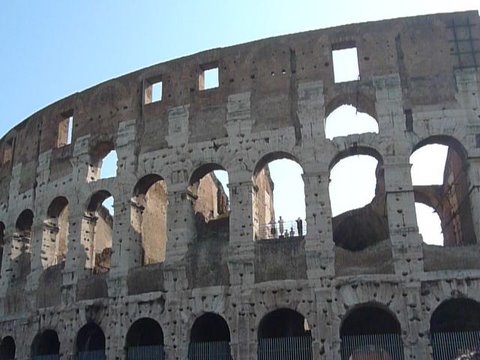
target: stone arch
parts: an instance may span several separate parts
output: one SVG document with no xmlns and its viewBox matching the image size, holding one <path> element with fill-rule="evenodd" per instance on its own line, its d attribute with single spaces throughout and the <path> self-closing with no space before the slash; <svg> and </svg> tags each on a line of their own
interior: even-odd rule
<svg viewBox="0 0 480 360">
<path fill-rule="evenodd" d="M 151 354 L 153 358 L 158 358 L 162 359 L 164 355 L 164 336 L 163 331 L 159 323 L 153 319 L 149 318 L 140 318 L 131 325 L 126 336 L 126 340 L 127 360 L 137 359 L 148 347 L 149 354 Z"/>
<path fill-rule="evenodd" d="M 224 177 L 228 178 L 228 173 L 223 166 L 216 163 L 206 163 L 195 169 L 191 174 L 187 191 L 187 195 L 191 201 L 193 213 L 195 218 L 196 239 L 200 241 L 215 238 L 228 241 L 229 237 L 229 193 L 223 186 L 216 173 L 222 170 Z"/>
<path fill-rule="evenodd" d="M 109 155 L 114 154 L 115 160 L 117 156 L 116 154 L 115 145 L 113 141 L 109 139 L 98 139 L 95 143 L 90 149 L 90 165 L 89 180 L 93 181 L 111 176 L 105 176 L 105 170 L 104 165 L 105 160 Z M 118 165 L 117 164 L 108 164 L 115 167 L 114 169 L 109 169 L 109 174 L 116 176 L 116 166 Z"/>
<path fill-rule="evenodd" d="M 352 92 L 343 93 L 336 96 L 327 103 L 325 107 L 325 119 L 334 111 L 338 108 L 343 105 L 350 105 L 356 108 L 358 111 L 363 112 L 371 116 L 372 118 L 377 119 L 377 115 L 376 108 L 375 104 L 376 100 L 374 95 L 367 94 L 360 90 L 354 93 Z"/>
<path fill-rule="evenodd" d="M 451 298 L 441 303 L 432 314 L 430 321 L 430 332 L 434 359 L 447 358 L 460 358 L 459 356 L 471 351 L 478 351 L 480 342 L 480 303 L 474 300 L 467 298 Z"/>
<path fill-rule="evenodd" d="M 103 331 L 100 326 L 93 322 L 89 322 L 80 329 L 77 334 L 76 341 L 76 353 L 79 359 L 82 359 L 82 355 L 84 356 L 88 355 L 92 356 L 96 356 L 95 359 L 105 358 L 105 336 Z"/>
<path fill-rule="evenodd" d="M 47 210 L 47 216 L 44 225 L 42 243 L 42 251 L 43 253 L 42 260 L 44 267 L 47 267 L 65 261 L 68 248 L 69 211 L 67 198 L 62 196 L 57 196 L 50 204 Z"/>
<path fill-rule="evenodd" d="M 359 145 L 355 146 L 355 145 L 344 150 L 337 152 L 330 162 L 329 167 L 330 172 L 334 166 L 339 162 L 344 159 L 351 156 L 360 155 L 365 155 L 370 156 L 374 158 L 378 161 L 379 165 L 383 165 L 383 158 L 379 151 L 372 147 Z"/>
<path fill-rule="evenodd" d="M 301 238 L 306 234 L 305 207 L 305 191 L 303 179 L 303 167 L 298 158 L 289 152 L 279 150 L 267 153 L 258 160 L 253 170 L 253 199 L 252 206 L 254 233 L 254 239 L 267 239 L 292 237 Z M 279 176 L 279 171 L 289 174 L 289 181 L 287 185 L 284 176 Z M 277 189 L 275 190 L 275 182 L 277 182 Z"/>
<path fill-rule="evenodd" d="M 228 324 L 222 316 L 212 312 L 207 312 L 196 319 L 192 326 L 190 334 L 189 353 L 189 359 L 207 360 L 212 358 L 229 360 L 232 359 L 230 345 L 230 332 Z"/>
<path fill-rule="evenodd" d="M 31 240 L 33 237 L 33 227 L 34 215 L 33 211 L 29 209 L 26 209 L 21 212 L 16 221 L 15 226 L 15 232 L 12 241 L 12 245 L 11 249 L 13 262 L 13 269 L 12 280 L 21 280 L 26 279 L 27 275 L 31 272 Z"/>
<path fill-rule="evenodd" d="M 307 359 L 313 359 L 312 348 L 312 338 L 310 329 L 308 323 L 303 315 L 296 311 L 288 308 L 279 308 L 264 315 L 260 321 L 257 334 L 258 338 L 258 358 L 269 360 L 278 359 L 278 353 L 286 355 L 285 359 L 292 359 L 296 358 Z"/>
<path fill-rule="evenodd" d="M 358 110 L 355 106 L 343 104 L 333 110 L 325 119 L 325 137 L 331 140 L 336 137 L 372 133 L 378 134 L 379 130 L 379 124 L 377 119 L 366 113 Z"/>
<path fill-rule="evenodd" d="M 401 327 L 399 322 L 395 315 L 385 306 L 375 303 L 369 303 L 356 306 L 352 309 L 343 317 L 340 328 L 341 348 L 341 356 L 342 360 L 357 360 L 369 358 L 388 360 L 396 360 L 404 359 L 403 350 L 403 343 L 401 337 Z"/>
<path fill-rule="evenodd" d="M 16 351 L 16 347 L 14 339 L 10 336 L 6 336 L 1 340 L 0 347 L 0 359 L 3 360 L 13 360 L 15 359 Z"/>
<path fill-rule="evenodd" d="M 256 177 L 261 170 L 269 163 L 276 160 L 287 159 L 295 162 L 301 166 L 303 170 L 303 168 L 298 158 L 292 154 L 288 152 L 284 151 L 274 151 L 266 154 L 261 157 L 257 162 L 254 169 L 253 176 Z"/>
<path fill-rule="evenodd" d="M 334 215 L 332 222 L 333 240 L 337 246 L 349 251 L 360 251 L 368 247 L 383 241 L 389 238 L 389 230 L 387 214 L 385 207 L 385 182 L 382 157 L 376 149 L 370 147 L 359 146 L 355 147 L 351 147 L 337 154 L 332 160 L 329 167 L 331 175 L 335 166 L 340 164 L 341 161 L 350 157 L 358 155 L 364 155 L 375 159 L 377 163 L 373 174 L 376 181 L 375 185 L 370 188 L 372 198 L 369 203 L 362 202 L 354 207 L 342 212 L 335 214 L 335 194 L 333 186 L 338 183 L 331 182 L 329 186 L 330 199 Z M 349 173 L 348 179 L 354 179 L 356 173 Z M 358 158 L 358 162 L 366 161 Z M 364 171 L 363 167 L 359 171 Z M 357 161 L 354 157 L 353 161 Z"/>
<path fill-rule="evenodd" d="M 412 149 L 411 155 L 424 146 L 434 144 L 446 145 L 448 149 L 443 175 L 442 184 L 414 185 L 415 202 L 420 202 L 432 207 L 439 215 L 440 219 L 444 242 L 444 246 L 453 246 L 474 244 L 477 242 L 471 208 L 470 191 L 468 169 L 467 152 L 463 145 L 455 137 L 444 135 L 434 135 L 421 140 Z"/>
<path fill-rule="evenodd" d="M 453 298 L 443 301 L 434 311 L 431 316 L 430 323 L 430 333 L 469 331 L 480 331 L 480 304 L 479 302 L 469 298 L 459 297 L 461 298 Z"/>
<path fill-rule="evenodd" d="M 109 271 L 112 252 L 112 243 L 114 219 L 107 208 L 103 205 L 104 201 L 113 196 L 108 190 L 99 190 L 90 196 L 87 202 L 86 211 L 82 224 L 82 231 L 84 234 L 83 240 L 86 253 L 86 268 L 92 269 L 94 273 L 101 273 Z"/>
<path fill-rule="evenodd" d="M 34 360 L 43 358 L 41 356 L 52 355 L 58 355 L 60 348 L 60 344 L 57 332 L 51 329 L 47 329 L 42 332 L 37 334 L 34 339 L 31 348 L 32 359 Z"/>
<path fill-rule="evenodd" d="M 139 235 L 141 239 L 141 264 L 144 265 L 163 262 L 165 259 L 167 236 L 167 203 L 168 203 L 166 182 L 162 177 L 156 174 L 148 174 L 139 179 L 134 188 L 131 211 L 131 224 L 133 228 Z"/>
</svg>

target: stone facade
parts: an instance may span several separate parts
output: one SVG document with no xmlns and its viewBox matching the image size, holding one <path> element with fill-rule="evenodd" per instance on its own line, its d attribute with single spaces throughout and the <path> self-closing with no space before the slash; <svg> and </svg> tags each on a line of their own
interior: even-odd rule
<svg viewBox="0 0 480 360">
<path fill-rule="evenodd" d="M 137 319 L 154 319 L 163 332 L 161 340 L 167 359 L 186 359 L 193 338 L 203 338 L 195 323 L 204 314 L 217 314 L 226 323 L 232 359 L 255 359 L 269 316 L 276 313 L 278 322 L 299 323 L 285 308 L 304 317 L 313 359 L 339 359 L 346 335 L 360 335 L 367 322 L 382 323 L 383 316 L 397 324 L 383 332 L 398 334 L 405 359 L 433 359 L 432 337 L 442 305 L 462 301 L 472 306 L 471 319 L 477 319 L 475 307 L 480 298 L 480 269 L 478 240 L 480 231 L 480 19 L 477 12 L 462 12 L 357 24 L 273 38 L 205 52 L 155 65 L 98 85 L 46 107 L 12 129 L 0 140 L 0 227 L 3 231 L 0 294 L 0 357 L 15 343 L 17 360 L 42 354 L 42 342 L 54 342 L 61 359 L 73 359 L 82 346 L 82 327 L 95 324 L 103 331 L 106 359 L 125 359 Z M 267 195 L 269 180 L 257 178 L 269 161 L 282 158 L 292 159 L 303 167 L 307 229 L 306 236 L 261 241 L 260 224 L 275 216 Z M 332 219 L 328 188 L 330 170 L 340 159 L 356 154 L 367 154 L 379 159 L 377 195 L 368 207 Z M 430 142 L 450 145 L 444 185 L 433 187 L 412 186 L 409 158 L 414 150 Z M 325 139 L 325 123 L 330 113 L 343 104 L 349 104 L 377 119 L 379 132 Z M 414 204 L 416 200 L 431 205 L 441 215 L 446 247 L 425 246 L 418 232 Z M 360 74 L 359 80 L 334 83 L 332 50 L 356 47 Z M 215 169 L 228 171 L 229 207 L 225 212 L 225 194 L 201 190 L 198 181 Z M 118 156 L 116 177 L 99 178 L 102 158 L 112 149 Z M 205 89 L 204 71 L 218 70 L 219 86 Z M 114 199 L 114 215 L 109 217 L 101 203 L 111 195 Z M 358 309 L 370 309 L 363 321 L 349 321 Z M 213 210 L 194 203 L 208 193 Z M 162 83 L 161 99 L 154 99 L 153 86 Z M 203 217 L 201 227 L 193 205 Z M 71 142 L 66 134 L 70 125 L 73 130 Z M 147 321 L 144 329 L 156 328 Z"/>
</svg>

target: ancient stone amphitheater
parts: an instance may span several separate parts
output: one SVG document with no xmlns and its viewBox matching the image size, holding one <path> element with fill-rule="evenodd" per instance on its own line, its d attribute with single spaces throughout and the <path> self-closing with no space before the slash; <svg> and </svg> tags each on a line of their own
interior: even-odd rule
<svg viewBox="0 0 480 360">
<path fill-rule="evenodd" d="M 9 131 L 0 141 L 0 236 L 2 253 L 0 291 L 0 359 L 345 359 L 453 359 L 480 346 L 480 163 L 480 21 L 478 13 L 473 11 L 364 23 L 283 36 L 205 52 L 155 65 L 92 87 L 47 106 Z M 378 160 L 375 198 L 367 206 L 333 217 L 329 192 L 330 171 L 340 160 L 363 153 Z M 273 205 L 273 186 L 268 164 L 279 158 L 297 162 L 303 171 L 306 216 L 300 227 L 280 229 Z M 448 145 L 443 185 L 413 186 L 409 158 L 414 151 L 428 144 Z M 331 113 L 343 105 L 352 105 L 377 121 L 379 131 L 326 138 L 325 131 Z M 430 205 L 440 215 L 445 246 L 426 245 L 418 231 L 414 202 Z M 356 50 L 359 76 L 346 82 L 334 78 L 335 51 Z M 117 156 L 115 176 L 101 176 L 103 159 L 113 150 Z M 214 171 L 228 172 L 228 191 L 224 191 Z M 207 83 L 205 77 L 217 74 L 219 83 Z M 105 204 L 107 198 L 113 198 L 113 209 Z"/>
</svg>

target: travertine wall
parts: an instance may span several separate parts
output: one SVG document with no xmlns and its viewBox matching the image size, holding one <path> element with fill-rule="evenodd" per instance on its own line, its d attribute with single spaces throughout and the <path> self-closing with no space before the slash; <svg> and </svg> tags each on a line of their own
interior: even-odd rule
<svg viewBox="0 0 480 360">
<path fill-rule="evenodd" d="M 153 318 L 162 326 L 167 359 L 186 359 L 192 323 L 205 311 L 220 314 L 229 326 L 233 359 L 256 359 L 259 321 L 268 313 L 279 308 L 291 308 L 306 317 L 311 329 L 314 359 L 339 359 L 341 323 L 350 310 L 364 303 L 388 309 L 400 323 L 405 359 L 431 359 L 430 316 L 441 303 L 453 297 L 466 297 L 480 302 L 480 272 L 478 239 L 480 235 L 480 72 L 480 19 L 476 11 L 365 23 L 284 36 L 206 52 L 159 64 L 106 82 L 52 104 L 12 129 L 0 142 L 0 219 L 5 228 L 0 287 L 0 337 L 12 336 L 17 345 L 16 359 L 29 359 L 31 342 L 40 331 L 51 328 L 59 334 L 61 359 L 74 359 L 76 333 L 89 321 L 95 321 L 105 333 L 107 359 L 125 359 L 125 338 L 130 325 L 139 318 Z M 380 237 L 374 244 L 354 253 L 335 246 L 328 189 L 330 169 L 341 159 L 352 154 L 369 154 L 379 159 L 384 184 L 381 220 L 385 218 L 387 239 Z M 465 246 L 444 248 L 422 245 L 415 217 L 414 200 L 434 190 L 417 191 L 411 184 L 409 156 L 416 148 L 427 143 L 444 143 L 461 150 L 464 185 L 449 194 L 469 208 L 458 213 Z M 280 158 L 295 159 L 303 168 L 308 234 L 296 240 L 254 241 L 260 216 L 255 208 L 256 191 L 254 175 L 268 161 Z M 230 209 L 227 230 L 219 223 L 211 238 L 198 241 L 196 221 L 189 188 L 203 173 L 224 168 L 229 174 Z M 156 181 L 164 181 L 166 192 L 165 255 L 145 259 L 142 233 L 149 224 L 141 225 L 142 207 L 133 197 L 146 193 Z M 377 119 L 380 132 L 325 139 L 326 117 L 342 104 L 351 104 Z M 97 207 L 110 193 L 115 198 L 111 256 L 108 272 L 95 272 L 93 255 Z M 59 264 L 41 257 L 51 246 L 47 209 L 57 196 L 68 199 L 68 252 Z M 354 45 L 358 51 L 360 80 L 334 83 L 331 50 Z M 99 160 L 114 147 L 118 156 L 116 178 L 98 179 Z M 218 67 L 219 87 L 203 91 L 199 86 L 203 69 Z M 16 226 L 21 213 L 28 208 L 34 213 L 30 236 Z M 162 101 L 150 102 L 149 84 L 162 80 Z M 65 144 L 65 119 L 74 116 L 72 144 Z"/>
</svg>

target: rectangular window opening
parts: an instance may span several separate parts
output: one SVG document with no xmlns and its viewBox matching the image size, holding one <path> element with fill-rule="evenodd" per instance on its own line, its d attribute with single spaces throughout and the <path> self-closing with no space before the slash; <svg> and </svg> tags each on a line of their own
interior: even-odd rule
<svg viewBox="0 0 480 360">
<path fill-rule="evenodd" d="M 219 87 L 219 71 L 218 67 L 215 63 L 214 65 L 206 66 L 202 66 L 201 68 L 202 70 L 199 76 L 199 90 L 206 90 L 215 88 Z"/>
<path fill-rule="evenodd" d="M 161 78 L 157 77 L 145 80 L 144 91 L 144 104 L 148 104 L 161 101 L 162 99 L 163 87 L 163 83 Z"/>
<path fill-rule="evenodd" d="M 344 46 L 338 45 L 332 47 L 332 55 L 334 75 L 334 79 L 335 83 L 338 83 L 350 81 L 355 81 L 360 79 L 360 75 L 358 61 L 357 48 L 351 43 L 344 44 Z"/>
<path fill-rule="evenodd" d="M 69 111 L 64 113 L 63 112 L 61 121 L 59 123 L 58 128 L 57 147 L 62 147 L 71 144 L 72 140 L 73 130 L 73 110 Z"/>
</svg>

